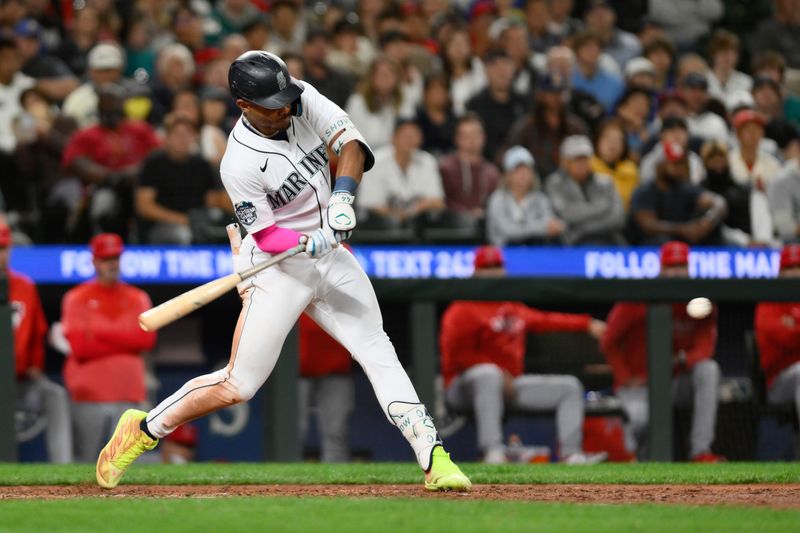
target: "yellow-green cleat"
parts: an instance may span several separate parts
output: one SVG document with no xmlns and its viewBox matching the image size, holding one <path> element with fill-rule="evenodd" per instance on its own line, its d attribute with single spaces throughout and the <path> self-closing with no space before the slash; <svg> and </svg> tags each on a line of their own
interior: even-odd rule
<svg viewBox="0 0 800 533">
<path fill-rule="evenodd" d="M 431 468 L 426 474 L 425 479 L 425 489 L 432 491 L 451 491 L 466 492 L 470 490 L 472 486 L 470 481 L 450 458 L 450 455 L 444 450 L 442 446 L 438 445 L 433 449 Z"/>
<path fill-rule="evenodd" d="M 140 423 L 146 417 L 147 413 L 132 408 L 123 413 L 110 440 L 100 453 L 96 466 L 96 478 L 99 485 L 104 488 L 109 489 L 116 487 L 130 464 L 146 451 L 152 450 L 158 444 L 158 440 L 152 439 L 140 429 Z"/>
</svg>

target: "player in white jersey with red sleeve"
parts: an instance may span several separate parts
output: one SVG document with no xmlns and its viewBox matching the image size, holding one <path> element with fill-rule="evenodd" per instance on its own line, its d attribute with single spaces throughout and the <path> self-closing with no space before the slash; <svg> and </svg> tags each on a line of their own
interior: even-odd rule
<svg viewBox="0 0 800 533">
<path fill-rule="evenodd" d="M 238 219 L 249 232 L 234 260 L 237 271 L 267 260 L 270 256 L 302 244 L 306 253 L 295 255 L 239 284 L 243 307 L 234 334 L 230 362 L 224 369 L 192 380 L 149 412 L 130 410 L 123 415 L 97 462 L 97 481 L 102 487 L 113 488 L 132 461 L 182 424 L 218 409 L 251 399 L 272 372 L 283 343 L 300 314 L 305 312 L 349 351 L 370 379 L 383 412 L 408 440 L 425 475 L 425 487 L 430 490 L 469 490 L 471 483 L 447 455 L 426 407 L 421 403 L 383 328 L 380 310 L 371 283 L 354 256 L 337 244 L 348 237 L 357 224 L 352 205 L 362 174 L 374 164 L 372 152 L 345 112 L 308 84 L 291 78 L 281 58 L 263 51 L 247 51 L 230 66 L 229 85 L 242 115 L 230 135 L 220 171 Z M 338 157 L 336 180 L 332 179 L 328 162 L 328 149 Z"/>
</svg>

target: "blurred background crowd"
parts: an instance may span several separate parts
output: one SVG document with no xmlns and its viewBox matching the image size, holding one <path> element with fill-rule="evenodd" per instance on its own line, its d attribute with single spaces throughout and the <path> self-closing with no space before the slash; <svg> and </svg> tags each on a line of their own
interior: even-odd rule
<svg viewBox="0 0 800 533">
<path fill-rule="evenodd" d="M 427 0 L 344 0 L 328 2 L 293 0 L 0 0 L 0 187 L 4 214 L 18 244 L 81 242 L 100 232 L 118 232 L 127 242 L 184 244 L 223 240 L 232 209 L 220 185 L 217 168 L 238 113 L 227 89 L 229 63 L 246 50 L 261 49 L 281 54 L 294 77 L 308 81 L 348 112 L 375 152 L 377 162 L 359 192 L 361 239 L 383 242 L 455 240 L 497 244 L 654 244 L 677 238 L 688 243 L 774 246 L 797 239 L 800 216 L 800 0 Z"/>
</svg>

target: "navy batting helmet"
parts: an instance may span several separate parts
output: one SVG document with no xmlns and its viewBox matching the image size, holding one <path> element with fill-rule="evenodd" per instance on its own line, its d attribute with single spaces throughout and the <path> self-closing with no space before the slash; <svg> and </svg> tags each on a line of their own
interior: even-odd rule
<svg viewBox="0 0 800 533">
<path fill-rule="evenodd" d="M 274 54 L 262 51 L 248 51 L 238 57 L 230 66 L 228 76 L 230 91 L 234 98 L 243 100 L 268 109 L 279 109 L 295 102 L 300 96 L 304 88 L 290 76 L 286 65 L 282 59 Z"/>
</svg>

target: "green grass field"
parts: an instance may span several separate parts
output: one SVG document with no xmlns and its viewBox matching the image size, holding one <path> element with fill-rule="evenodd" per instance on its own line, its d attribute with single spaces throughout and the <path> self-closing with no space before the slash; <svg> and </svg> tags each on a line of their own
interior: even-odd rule
<svg viewBox="0 0 800 533">
<path fill-rule="evenodd" d="M 342 531 L 505 531 L 743 531 L 800 531 L 800 511 L 728 506 L 640 505 L 611 505 L 492 501 L 432 496 L 418 498 L 231 497 L 222 498 L 156 499 L 121 497 L 92 497 L 64 500 L 0 500 L 0 531 L 149 531 L 311 531 L 328 533 Z M 734 463 L 719 465 L 663 464 L 600 465 L 586 468 L 555 465 L 522 465 L 494 466 L 467 464 L 462 467 L 475 483 L 578 483 L 689 484 L 800 483 L 800 464 L 772 463 L 764 464 Z M 195 464 L 182 466 L 134 465 L 123 483 L 168 485 L 183 484 L 401 484 L 422 482 L 418 468 L 411 464 L 320 465 L 308 464 Z M 93 466 L 74 466 L 0 464 L 0 485 L 61 485 L 84 484 L 93 480 Z"/>
</svg>

